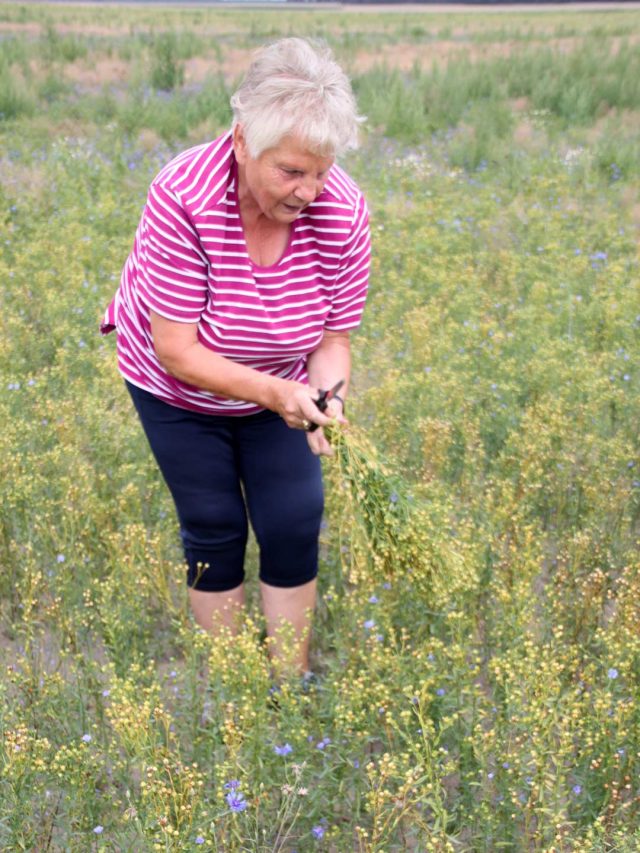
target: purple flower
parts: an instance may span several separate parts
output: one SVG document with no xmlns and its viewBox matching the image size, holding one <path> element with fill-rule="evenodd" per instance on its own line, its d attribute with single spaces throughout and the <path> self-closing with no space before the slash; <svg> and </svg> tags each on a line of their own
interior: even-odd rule
<svg viewBox="0 0 640 853">
<path fill-rule="evenodd" d="M 82 741 L 85 743 L 90 743 L 92 740 L 92 736 L 89 734 L 84 734 L 82 737 Z"/>
<path fill-rule="evenodd" d="M 370 630 L 374 628 L 375 626 L 375 622 L 373 619 L 369 619 L 364 622 L 364 627 L 366 630 Z"/>
<path fill-rule="evenodd" d="M 240 781 L 235 779 L 229 781 L 224 784 L 224 788 L 227 790 L 237 790 L 240 786 Z"/>
<path fill-rule="evenodd" d="M 377 604 L 379 600 L 377 596 L 375 595 L 373 595 L 369 597 L 368 602 L 372 604 Z"/>
<path fill-rule="evenodd" d="M 582 789 L 581 785 L 577 784 L 573 786 L 572 790 L 575 795 L 577 795 L 581 794 L 582 790 Z"/>
<path fill-rule="evenodd" d="M 293 751 L 291 745 L 288 743 L 286 743 L 281 746 L 275 745 L 274 748 L 274 752 L 278 755 L 283 756 L 287 755 Z"/>
<path fill-rule="evenodd" d="M 242 812 L 247 808 L 247 804 L 242 793 L 232 791 L 226 795 L 226 801 L 231 811 L 235 813 Z"/>
<path fill-rule="evenodd" d="M 442 688 L 440 688 L 436 690 L 436 695 L 440 697 L 444 696 L 446 691 Z"/>
<path fill-rule="evenodd" d="M 315 825 L 311 831 L 313 836 L 317 839 L 322 839 L 325 833 L 324 827 L 320 825 Z"/>
<path fill-rule="evenodd" d="M 98 825 L 94 827 L 93 832 L 97 835 L 98 835 L 102 834 L 103 830 L 103 826 L 99 825 Z"/>
<path fill-rule="evenodd" d="M 607 674 L 608 678 L 612 680 L 618 679 L 619 673 L 617 669 L 612 667 L 612 668 L 608 669 Z"/>
<path fill-rule="evenodd" d="M 195 842 L 197 845 L 201 845 L 205 843 L 205 839 L 201 836 L 197 836 L 195 840 Z"/>
</svg>

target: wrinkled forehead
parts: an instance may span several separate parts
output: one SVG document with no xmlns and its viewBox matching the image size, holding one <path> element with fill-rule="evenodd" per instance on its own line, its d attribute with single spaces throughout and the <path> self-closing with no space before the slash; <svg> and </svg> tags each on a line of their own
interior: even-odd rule
<svg viewBox="0 0 640 853">
<path fill-rule="evenodd" d="M 307 140 L 297 135 L 290 134 L 283 137 L 278 144 L 267 150 L 265 154 L 278 161 L 283 160 L 303 165 L 308 169 L 315 169 L 319 171 L 326 171 L 334 163 L 335 155 L 333 151 L 319 149 Z"/>
</svg>

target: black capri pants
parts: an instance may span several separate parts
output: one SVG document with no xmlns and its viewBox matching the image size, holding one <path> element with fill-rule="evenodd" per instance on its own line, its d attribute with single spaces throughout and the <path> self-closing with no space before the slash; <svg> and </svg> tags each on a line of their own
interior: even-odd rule
<svg viewBox="0 0 640 853">
<path fill-rule="evenodd" d="M 127 386 L 155 457 L 175 502 L 186 560 L 188 585 L 201 591 L 227 591 L 243 583 L 245 550 L 250 520 L 260 549 L 260 580 L 273 586 L 290 587 L 301 585 L 315 578 L 318 568 L 318 540 L 323 508 L 323 493 L 320 460 L 308 448 L 305 432 L 289 428 L 279 415 L 267 410 L 248 416 L 220 416 L 197 413 L 167 404 L 149 393 L 127 382 Z"/>
</svg>

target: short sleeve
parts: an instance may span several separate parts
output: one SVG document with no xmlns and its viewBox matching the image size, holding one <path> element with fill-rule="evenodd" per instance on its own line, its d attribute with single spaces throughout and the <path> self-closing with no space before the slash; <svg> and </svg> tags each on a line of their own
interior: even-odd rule
<svg viewBox="0 0 640 853">
<path fill-rule="evenodd" d="M 186 323 L 198 322 L 207 301 L 208 277 L 208 264 L 197 234 L 179 200 L 171 191 L 159 185 L 152 184 L 142 218 L 139 234 L 137 282 L 141 298 L 153 311 L 170 320 Z"/>
<path fill-rule="evenodd" d="M 360 323 L 368 289 L 371 249 L 369 218 L 367 207 L 363 197 L 359 195 L 352 222 L 351 231 L 342 253 L 334 294 L 332 307 L 325 323 L 325 330 L 330 331 L 343 331 L 356 328 Z"/>
</svg>

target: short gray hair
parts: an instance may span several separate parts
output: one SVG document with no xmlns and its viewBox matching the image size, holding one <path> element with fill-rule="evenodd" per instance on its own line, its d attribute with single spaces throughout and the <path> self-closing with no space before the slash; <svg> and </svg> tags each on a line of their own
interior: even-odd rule
<svg viewBox="0 0 640 853">
<path fill-rule="evenodd" d="M 325 44 L 294 37 L 279 40 L 261 49 L 252 63 L 244 80 L 230 100 L 234 115 L 233 126 L 241 125 L 250 155 L 255 158 L 269 148 L 277 146 L 284 137 L 295 133 L 313 152 L 323 156 L 336 156 L 358 145 L 358 126 L 365 119 L 358 115 L 356 102 L 348 77 L 335 60 L 329 47 Z"/>
</svg>

